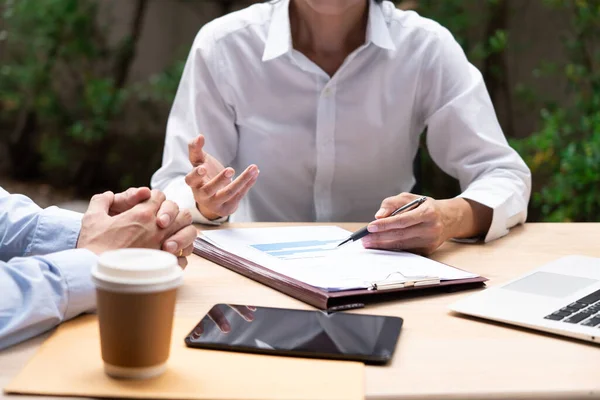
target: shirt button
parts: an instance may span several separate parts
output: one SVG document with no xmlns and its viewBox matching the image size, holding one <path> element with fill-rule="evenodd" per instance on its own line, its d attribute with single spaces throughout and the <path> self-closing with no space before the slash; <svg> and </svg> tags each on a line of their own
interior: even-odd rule
<svg viewBox="0 0 600 400">
<path fill-rule="evenodd" d="M 331 93 L 331 89 L 330 88 L 326 88 L 323 92 L 323 96 L 326 97 L 330 97 Z"/>
</svg>

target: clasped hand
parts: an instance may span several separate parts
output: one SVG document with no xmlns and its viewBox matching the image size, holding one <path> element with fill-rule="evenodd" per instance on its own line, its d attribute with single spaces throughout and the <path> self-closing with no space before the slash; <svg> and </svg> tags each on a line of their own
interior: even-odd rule
<svg viewBox="0 0 600 400">
<path fill-rule="evenodd" d="M 187 265 L 186 257 L 192 253 L 194 240 L 197 234 L 196 230 L 192 225 L 192 216 L 188 210 L 180 210 L 176 203 L 167 200 L 162 192 L 145 188 L 133 188 L 123 193 L 115 194 L 108 192 L 96 195 L 91 199 L 88 209 L 82 218 L 82 225 L 77 245 L 78 248 L 85 248 L 98 254 L 108 250 L 124 248 L 144 248 L 161 249 L 178 256 L 182 268 Z"/>
</svg>

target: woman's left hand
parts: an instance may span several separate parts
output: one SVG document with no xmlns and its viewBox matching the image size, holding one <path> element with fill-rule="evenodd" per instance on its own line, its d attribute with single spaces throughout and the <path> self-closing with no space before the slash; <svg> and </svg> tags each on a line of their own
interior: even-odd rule
<svg viewBox="0 0 600 400">
<path fill-rule="evenodd" d="M 429 198 L 419 206 L 410 210 L 391 217 L 387 217 L 396 209 L 422 196 L 407 193 L 403 193 L 386 199 L 382 203 L 381 208 L 376 215 L 376 220 L 368 225 L 369 234 L 362 239 L 364 247 L 369 248 L 396 250 L 406 250 L 424 255 L 432 253 L 447 240 L 451 237 L 449 219 L 445 214 L 444 200 L 440 201 Z"/>
</svg>

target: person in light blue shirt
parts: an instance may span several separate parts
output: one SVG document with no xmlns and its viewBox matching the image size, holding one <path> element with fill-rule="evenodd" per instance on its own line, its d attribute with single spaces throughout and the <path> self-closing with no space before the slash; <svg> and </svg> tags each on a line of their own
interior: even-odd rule
<svg viewBox="0 0 600 400">
<path fill-rule="evenodd" d="M 53 207 L 42 209 L 27 197 L 8 193 L 0 187 L 0 350 L 51 329 L 62 322 L 95 309 L 95 289 L 91 281 L 90 270 L 97 260 L 97 255 L 104 251 L 121 248 L 134 247 L 163 249 L 179 256 L 181 266 L 185 267 L 185 257 L 192 252 L 196 231 L 192 224 L 191 214 L 185 210 L 180 211 L 176 204 L 166 200 L 163 193 L 146 188 L 132 189 L 116 195 L 110 192 L 94 196 L 85 215 Z"/>
</svg>

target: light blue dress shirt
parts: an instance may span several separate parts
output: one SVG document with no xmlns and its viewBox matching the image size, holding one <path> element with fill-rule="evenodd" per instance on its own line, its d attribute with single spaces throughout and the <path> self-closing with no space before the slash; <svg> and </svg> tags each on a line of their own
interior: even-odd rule
<svg viewBox="0 0 600 400">
<path fill-rule="evenodd" d="M 81 223 L 81 214 L 53 207 L 42 209 L 25 196 L 9 194 L 0 187 L 0 350 L 51 329 L 60 323 L 95 308 L 95 290 L 91 279 L 90 272 L 97 259 L 96 254 L 84 249 L 76 249 Z"/>
</svg>

